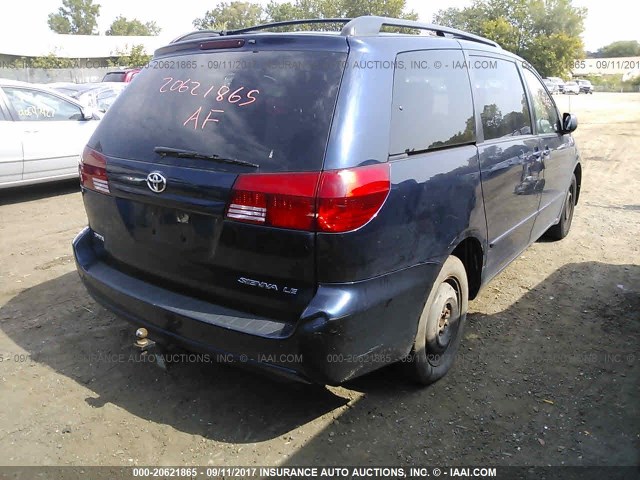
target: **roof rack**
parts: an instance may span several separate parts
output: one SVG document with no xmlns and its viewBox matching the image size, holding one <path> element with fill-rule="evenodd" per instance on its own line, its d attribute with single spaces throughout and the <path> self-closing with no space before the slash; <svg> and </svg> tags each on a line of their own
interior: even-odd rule
<svg viewBox="0 0 640 480">
<path fill-rule="evenodd" d="M 295 25 L 314 24 L 329 24 L 334 23 L 346 24 L 352 20 L 351 18 L 330 18 L 328 19 L 308 19 L 285 21 L 268 23 L 240 29 L 230 30 L 197 30 L 178 37 L 169 43 L 174 43 L 189 39 L 195 39 L 200 37 L 215 36 L 220 36 L 240 34 L 249 33 L 261 30 Z"/>
<path fill-rule="evenodd" d="M 452 28 L 409 20 L 404 20 L 387 17 L 373 16 L 361 16 L 352 20 L 343 27 L 341 34 L 345 36 L 366 35 L 378 35 L 383 26 L 390 26 L 424 30 L 435 32 L 436 35 L 442 37 L 449 35 L 454 38 L 467 40 L 485 44 L 500 48 L 499 44 L 489 39 L 476 35 Z"/>
<path fill-rule="evenodd" d="M 188 39 L 193 39 L 201 37 L 218 36 L 223 35 L 223 31 L 213 30 L 196 30 L 180 36 L 172 40 L 170 44 L 176 43 Z"/>
<path fill-rule="evenodd" d="M 379 35 L 383 26 L 389 26 L 430 31 L 441 37 L 449 36 L 453 38 L 467 40 L 485 44 L 495 47 L 500 48 L 498 43 L 483 37 L 452 28 L 409 20 L 403 20 L 389 17 L 371 16 L 361 16 L 353 19 L 345 18 L 311 19 L 295 20 L 269 23 L 235 30 L 201 30 L 190 32 L 175 39 L 170 43 L 174 43 L 185 40 L 211 36 L 221 36 L 250 33 L 262 30 L 296 25 L 315 24 L 334 24 L 339 23 L 344 25 L 341 31 L 342 36 L 370 35 Z"/>
<path fill-rule="evenodd" d="M 293 25 L 313 24 L 334 23 L 347 24 L 353 19 L 349 18 L 329 18 L 325 19 L 309 19 L 285 21 L 269 23 L 236 30 L 228 31 L 227 34 L 239 34 L 248 33 L 254 31 Z"/>
</svg>

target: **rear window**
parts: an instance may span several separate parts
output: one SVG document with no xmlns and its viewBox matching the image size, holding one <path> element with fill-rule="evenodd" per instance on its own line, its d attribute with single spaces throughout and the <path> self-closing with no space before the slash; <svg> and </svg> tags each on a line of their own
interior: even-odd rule
<svg viewBox="0 0 640 480">
<path fill-rule="evenodd" d="M 153 148 L 160 146 L 189 150 L 208 155 L 214 155 L 260 164 L 260 171 L 308 171 L 321 169 L 346 54 L 322 51 L 245 51 L 193 54 L 155 60 L 139 74 L 112 106 L 91 141 L 108 155 L 145 161 L 158 160 Z M 223 168 L 223 164 L 215 163 L 211 168 Z"/>
<path fill-rule="evenodd" d="M 105 82 L 124 82 L 125 80 L 125 73 L 123 72 L 110 72 L 105 75 L 102 81 Z"/>
</svg>

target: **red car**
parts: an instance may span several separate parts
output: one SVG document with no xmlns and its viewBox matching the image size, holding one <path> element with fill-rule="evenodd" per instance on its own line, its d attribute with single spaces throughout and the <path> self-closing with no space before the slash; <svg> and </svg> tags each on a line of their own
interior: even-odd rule
<svg viewBox="0 0 640 480">
<path fill-rule="evenodd" d="M 103 78 L 101 82 L 131 82 L 133 79 L 141 70 L 140 68 L 134 68 L 130 69 L 127 69 L 115 71 L 107 72 Z"/>
</svg>

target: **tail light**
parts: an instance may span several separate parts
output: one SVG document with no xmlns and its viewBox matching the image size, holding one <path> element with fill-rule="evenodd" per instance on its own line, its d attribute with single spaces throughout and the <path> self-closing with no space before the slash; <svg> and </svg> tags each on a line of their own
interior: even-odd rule
<svg viewBox="0 0 640 480">
<path fill-rule="evenodd" d="M 322 173 L 318 192 L 317 225 L 318 231 L 331 232 L 343 232 L 357 229 L 371 220 L 377 213 L 386 199 L 390 188 L 389 166 L 385 163 L 364 167 L 334 171 L 326 171 Z"/>
<path fill-rule="evenodd" d="M 342 170 L 306 173 L 254 174 L 240 175 L 234 185 L 226 217 L 236 221 L 292 229 L 338 233 L 357 229 L 375 217 L 387 197 L 390 187 L 389 168 L 387 163 Z"/>
<path fill-rule="evenodd" d="M 288 174 L 254 174 L 240 175 L 234 185 L 231 200 L 227 212 L 227 218 L 245 222 L 293 229 L 310 230 L 314 227 L 315 194 L 318 181 L 319 173 L 292 173 Z"/>
<path fill-rule="evenodd" d="M 79 168 L 80 180 L 82 187 L 102 193 L 110 194 L 106 168 L 106 158 L 100 153 L 86 146 L 83 152 Z"/>
</svg>

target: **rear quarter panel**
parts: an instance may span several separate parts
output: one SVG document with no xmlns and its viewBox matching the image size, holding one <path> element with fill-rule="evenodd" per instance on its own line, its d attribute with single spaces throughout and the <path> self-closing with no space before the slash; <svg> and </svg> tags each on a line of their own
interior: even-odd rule
<svg viewBox="0 0 640 480">
<path fill-rule="evenodd" d="M 464 146 L 412 156 L 390 162 L 392 188 L 385 203 L 376 217 L 363 227 L 355 231 L 342 234 L 318 234 L 317 244 L 318 266 L 318 277 L 320 282 L 340 282 L 360 280 L 403 269 L 421 263 L 441 263 L 463 238 L 474 235 L 484 245 L 486 241 L 486 227 L 476 146 Z"/>
</svg>

